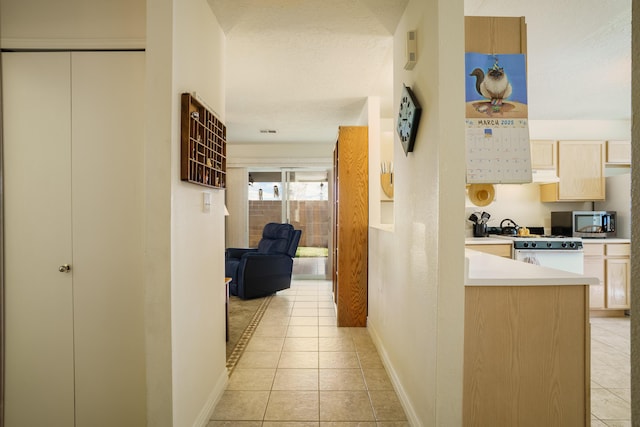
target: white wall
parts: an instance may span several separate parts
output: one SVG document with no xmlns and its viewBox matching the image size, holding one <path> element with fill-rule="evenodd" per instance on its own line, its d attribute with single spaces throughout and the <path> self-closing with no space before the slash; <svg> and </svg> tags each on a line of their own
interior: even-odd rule
<svg viewBox="0 0 640 427">
<path fill-rule="evenodd" d="M 463 0 L 411 0 L 394 36 L 394 94 L 397 102 L 403 82 L 412 87 L 424 109 L 414 151 L 406 157 L 396 136 L 394 146 L 394 208 L 396 216 L 393 232 L 370 228 L 369 261 L 369 309 L 368 326 L 397 387 L 412 426 L 456 426 L 462 423 L 462 376 L 464 297 L 464 234 L 461 225 L 464 213 L 464 105 L 458 101 L 464 97 L 462 84 L 464 65 Z M 403 70 L 406 32 L 415 28 L 418 34 L 418 62 L 413 71 Z"/>
<path fill-rule="evenodd" d="M 313 144 L 309 143 L 300 143 L 302 144 L 291 143 L 247 144 L 239 143 L 232 143 L 227 145 L 227 167 L 276 166 L 280 167 L 309 166 L 324 166 L 331 167 L 333 155 L 333 143 L 324 144 L 320 143 Z M 336 142 L 338 129 L 336 127 Z"/>
<path fill-rule="evenodd" d="M 223 391 L 227 381 L 225 341 L 224 232 L 224 192 L 180 181 L 180 93 L 193 91 L 225 122 L 224 73 L 225 36 L 206 0 L 174 0 L 173 76 L 172 97 L 171 164 L 172 204 L 171 236 L 172 342 L 173 426 L 206 425 L 216 402 Z M 211 208 L 207 211 L 203 205 L 203 193 L 211 193 Z"/>
<path fill-rule="evenodd" d="M 180 426 L 205 425 L 226 383 L 224 313 L 224 191 L 180 182 L 180 96 L 182 92 L 194 92 L 224 119 L 224 36 L 206 0 L 154 0 L 147 5 L 147 56 L 148 60 L 146 177 L 147 181 L 147 290 L 148 426 Z M 204 192 L 211 194 L 211 208 L 207 213 L 203 206 Z"/>
<path fill-rule="evenodd" d="M 147 29 L 146 127 L 145 152 L 145 238 L 146 260 L 145 270 L 146 288 L 146 305 L 145 309 L 147 365 L 147 426 L 169 427 L 173 425 L 172 378 L 171 277 L 171 230 L 172 130 L 173 95 L 172 89 L 173 0 L 154 0 L 148 4 L 146 25 Z"/>
<path fill-rule="evenodd" d="M 138 0 L 119 0 L 99 1 L 81 0 L 2 0 L 0 18 L 0 36 L 2 40 L 1 47 L 44 49 L 45 48 L 145 48 L 145 2 Z"/>
<path fill-rule="evenodd" d="M 530 139 L 554 139 L 559 140 L 564 139 L 583 140 L 626 140 L 630 139 L 631 131 L 631 124 L 629 120 L 529 120 Z"/>
</svg>

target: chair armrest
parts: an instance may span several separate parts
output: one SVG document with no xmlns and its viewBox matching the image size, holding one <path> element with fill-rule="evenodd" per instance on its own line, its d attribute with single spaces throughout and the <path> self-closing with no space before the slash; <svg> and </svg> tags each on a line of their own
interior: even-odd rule
<svg viewBox="0 0 640 427">
<path fill-rule="evenodd" d="M 227 248 L 225 252 L 225 258 L 236 258 L 240 259 L 245 253 L 257 253 L 257 248 Z"/>
</svg>

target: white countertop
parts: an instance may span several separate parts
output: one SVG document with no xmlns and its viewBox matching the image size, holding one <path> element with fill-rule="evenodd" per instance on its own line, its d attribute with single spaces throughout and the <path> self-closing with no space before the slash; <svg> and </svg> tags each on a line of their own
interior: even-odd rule
<svg viewBox="0 0 640 427">
<path fill-rule="evenodd" d="M 466 286 L 535 286 L 599 284 L 599 279 L 559 270 L 543 267 L 480 252 L 465 248 Z"/>
<path fill-rule="evenodd" d="M 626 243 L 630 243 L 630 239 L 622 238 L 611 238 L 597 239 L 583 238 L 582 240 L 583 244 L 607 244 Z"/>
</svg>

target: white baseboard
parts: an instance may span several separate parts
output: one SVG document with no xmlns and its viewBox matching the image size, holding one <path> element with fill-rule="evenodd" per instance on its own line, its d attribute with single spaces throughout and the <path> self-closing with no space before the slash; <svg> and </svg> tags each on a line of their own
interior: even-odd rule
<svg viewBox="0 0 640 427">
<path fill-rule="evenodd" d="M 403 388 L 398 376 L 389 359 L 387 351 L 384 347 L 373 323 L 367 318 L 367 329 L 375 345 L 382 362 L 389 376 L 393 386 L 406 414 L 410 426 L 415 427 L 421 427 L 423 426 L 418 417 L 411 402 Z"/>
<path fill-rule="evenodd" d="M 225 391 L 228 381 L 228 372 L 225 367 L 219 377 L 217 382 L 205 404 L 193 425 L 195 427 L 205 427 L 209 422 L 217 404 Z"/>
</svg>

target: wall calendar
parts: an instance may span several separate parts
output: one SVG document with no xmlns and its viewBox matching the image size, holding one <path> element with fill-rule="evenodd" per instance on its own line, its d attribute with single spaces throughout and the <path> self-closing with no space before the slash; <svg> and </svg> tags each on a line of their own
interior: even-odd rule
<svg viewBox="0 0 640 427">
<path fill-rule="evenodd" d="M 467 78 L 465 83 L 466 93 L 466 183 L 524 183 L 532 181 L 530 146 L 528 123 L 528 109 L 526 87 L 526 73 L 525 56 L 520 54 L 491 55 L 467 52 L 465 64 Z"/>
<path fill-rule="evenodd" d="M 532 182 L 528 124 L 526 119 L 468 119 L 466 121 L 467 183 L 513 183 Z"/>
</svg>

